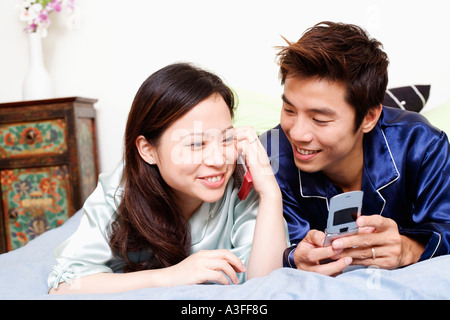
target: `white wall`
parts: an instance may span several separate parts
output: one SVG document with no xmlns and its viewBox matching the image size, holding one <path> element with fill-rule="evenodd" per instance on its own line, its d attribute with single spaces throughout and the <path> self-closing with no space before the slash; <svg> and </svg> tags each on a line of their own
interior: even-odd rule
<svg viewBox="0 0 450 320">
<path fill-rule="evenodd" d="M 141 83 L 154 71 L 174 61 L 192 61 L 219 74 L 230 86 L 259 92 L 276 97 L 281 93 L 275 57 L 276 47 L 284 44 L 281 35 L 295 42 L 305 29 L 322 20 L 339 21 L 361 25 L 374 37 L 382 42 L 390 58 L 390 87 L 412 84 L 432 84 L 432 90 L 427 108 L 435 107 L 450 99 L 450 58 L 450 23 L 445 1 L 391 0 L 387 1 L 333 0 L 311 1 L 289 0 L 168 0 L 160 1 L 138 0 L 74 0 L 82 13 L 78 30 L 65 29 L 65 14 L 53 14 L 48 36 L 44 41 L 45 63 L 53 82 L 55 97 L 80 96 L 99 99 L 97 105 L 100 166 L 102 171 L 110 171 L 121 158 L 123 133 L 127 116 L 133 97 Z M 0 0 L 0 102 L 22 100 L 21 88 L 28 64 L 27 39 L 16 8 L 16 0 Z"/>
</svg>

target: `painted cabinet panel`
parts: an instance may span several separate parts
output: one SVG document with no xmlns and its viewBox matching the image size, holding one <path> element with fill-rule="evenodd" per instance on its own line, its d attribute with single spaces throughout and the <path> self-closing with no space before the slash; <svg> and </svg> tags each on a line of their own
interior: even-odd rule
<svg viewBox="0 0 450 320">
<path fill-rule="evenodd" d="M 66 125 L 64 119 L 57 119 L 53 120 L 38 122 L 32 122 L 8 124 L 4 124 L 0 125 L 0 137 L 1 143 L 0 154 L 0 158 L 8 158 L 33 155 L 34 154 L 61 154 L 67 151 L 66 136 Z"/>
<path fill-rule="evenodd" d="M 70 184 L 68 170 L 67 166 L 51 166 L 51 167 L 16 169 L 9 169 L 0 171 L 0 179 L 2 186 L 2 203 L 4 211 L 4 220 L 7 232 L 6 244 L 8 251 L 16 249 L 20 247 L 49 229 L 62 225 L 69 218 Z"/>
<path fill-rule="evenodd" d="M 95 190 L 98 174 L 97 148 L 94 104 L 97 100 L 78 97 L 4 103 L 0 104 L 0 193 L 1 197 L 0 214 L 0 253 L 19 248 L 48 230 L 60 226 L 81 207 L 86 199 Z"/>
</svg>

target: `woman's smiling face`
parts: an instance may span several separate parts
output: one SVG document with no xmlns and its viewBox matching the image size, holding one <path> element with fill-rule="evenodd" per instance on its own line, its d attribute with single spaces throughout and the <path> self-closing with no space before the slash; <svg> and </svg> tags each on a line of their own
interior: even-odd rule
<svg viewBox="0 0 450 320">
<path fill-rule="evenodd" d="M 221 96 L 215 93 L 198 104 L 181 118 L 176 121 L 162 134 L 157 147 L 151 147 L 150 160 L 141 155 L 147 162 L 154 161 L 157 165 L 163 179 L 175 192 L 178 198 L 180 207 L 187 206 L 191 208 L 198 208 L 202 202 L 214 202 L 219 200 L 223 195 L 227 184 L 234 170 L 237 156 L 232 121 L 229 108 Z"/>
</svg>

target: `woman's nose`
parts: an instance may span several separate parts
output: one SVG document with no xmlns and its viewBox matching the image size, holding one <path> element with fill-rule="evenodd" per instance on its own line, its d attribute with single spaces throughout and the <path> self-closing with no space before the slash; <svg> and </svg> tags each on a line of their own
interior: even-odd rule
<svg viewBox="0 0 450 320">
<path fill-rule="evenodd" d="M 217 143 L 213 140 L 208 147 L 204 149 L 203 160 L 204 164 L 208 165 L 209 166 L 222 166 L 225 162 L 225 149 L 221 144 Z"/>
</svg>

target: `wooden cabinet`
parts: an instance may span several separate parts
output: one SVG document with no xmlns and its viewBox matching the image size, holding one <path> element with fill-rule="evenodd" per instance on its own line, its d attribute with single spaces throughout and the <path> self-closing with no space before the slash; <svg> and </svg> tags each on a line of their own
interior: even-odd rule
<svg viewBox="0 0 450 320">
<path fill-rule="evenodd" d="M 0 189 L 1 193 L 0 220 L 0 253 L 19 248 L 42 233 L 63 223 L 81 207 L 86 199 L 96 187 L 98 174 L 97 151 L 94 104 L 97 100 L 78 97 L 6 103 L 0 104 Z"/>
</svg>

